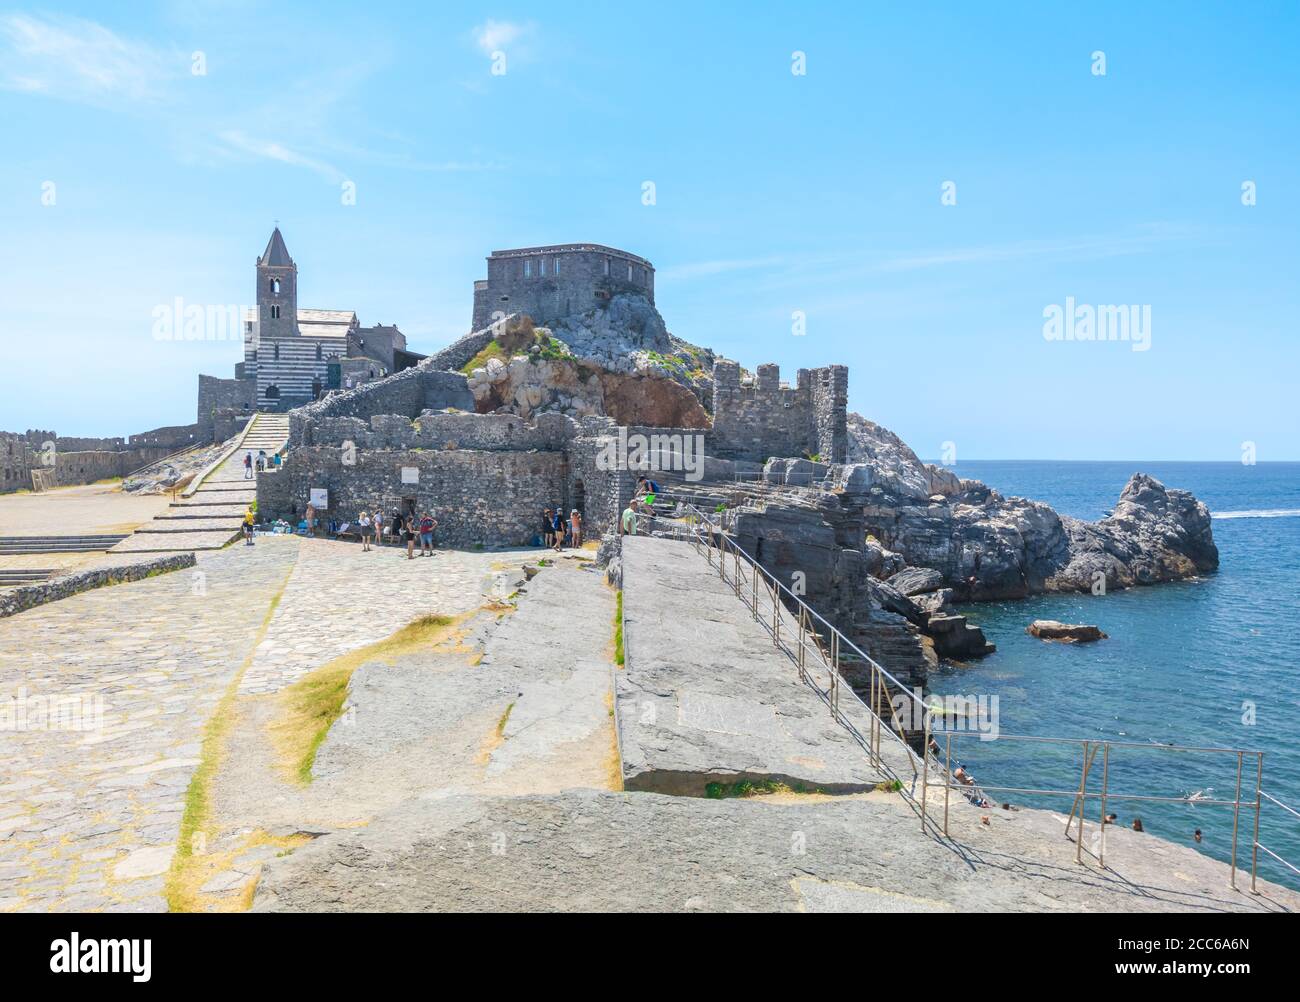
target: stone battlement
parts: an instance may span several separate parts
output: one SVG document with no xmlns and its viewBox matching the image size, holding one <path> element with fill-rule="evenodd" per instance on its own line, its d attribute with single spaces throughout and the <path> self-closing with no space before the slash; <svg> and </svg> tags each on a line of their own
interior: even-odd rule
<svg viewBox="0 0 1300 1002">
<path fill-rule="evenodd" d="M 723 359 L 714 364 L 712 453 L 721 458 L 761 462 L 770 457 L 819 456 L 824 462 L 841 463 L 847 461 L 847 367 L 842 365 L 797 370 L 795 387 L 782 386 L 779 366 L 770 363 L 758 366 L 754 380 L 743 383 L 739 364 Z"/>
</svg>

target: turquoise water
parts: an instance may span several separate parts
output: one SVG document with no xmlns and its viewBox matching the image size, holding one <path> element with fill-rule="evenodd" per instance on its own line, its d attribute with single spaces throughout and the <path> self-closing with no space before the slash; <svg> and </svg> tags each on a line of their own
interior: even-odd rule
<svg viewBox="0 0 1300 1002">
<path fill-rule="evenodd" d="M 1300 463 L 1055 462 L 985 461 L 958 465 L 957 475 L 979 479 L 1005 494 L 1044 500 L 1062 513 L 1093 520 L 1111 509 L 1132 472 L 1149 472 L 1167 486 L 1190 490 L 1210 507 L 1221 562 L 1219 572 L 1196 581 L 1129 590 L 1103 596 L 1069 595 L 963 607 L 999 648 L 995 654 L 968 667 L 946 670 L 931 679 L 934 693 L 997 696 L 1001 733 L 1103 739 L 1141 743 L 1145 748 L 1113 750 L 1109 765 L 1110 792 L 1234 800 L 1238 757 L 1162 751 L 1165 745 L 1243 748 L 1264 751 L 1263 789 L 1300 811 Z M 1044 745 L 961 738 L 961 756 L 981 784 L 1073 790 L 1079 782 L 1081 750 L 1055 751 Z M 1126 826 L 1138 815 L 1149 833 L 1191 846 L 1194 829 L 1203 830 L 1202 851 L 1226 861 L 1232 849 L 1233 809 L 1193 803 L 1115 803 L 1109 806 Z M 1259 841 L 1300 867 L 1300 820 L 1265 802 Z M 1110 638 L 1091 645 L 1057 645 L 1030 638 L 1023 630 L 1035 618 L 1098 624 Z M 990 793 L 990 798 L 1069 810 L 1069 799 Z M 1242 810 L 1238 861 L 1248 866 L 1255 813 Z M 1300 880 L 1261 853 L 1260 875 L 1297 887 Z M 1243 799 L 1254 799 L 1255 759 L 1247 756 L 1242 779 Z M 1090 789 L 1100 790 L 1100 756 Z M 1095 818 L 1100 806 L 1092 800 L 1088 813 Z"/>
</svg>

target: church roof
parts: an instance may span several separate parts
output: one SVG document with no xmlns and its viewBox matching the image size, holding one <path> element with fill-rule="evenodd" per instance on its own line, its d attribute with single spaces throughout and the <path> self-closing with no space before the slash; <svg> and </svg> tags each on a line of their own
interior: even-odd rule
<svg viewBox="0 0 1300 1002">
<path fill-rule="evenodd" d="M 300 308 L 297 312 L 297 325 L 301 336 L 311 338 L 345 338 L 349 330 L 356 326 L 357 319 L 354 311 L 307 309 Z M 254 322 L 258 319 L 256 307 L 247 307 L 244 312 L 245 321 Z"/>
<path fill-rule="evenodd" d="M 294 262 L 290 256 L 280 231 L 277 225 L 273 232 L 266 248 L 258 263 L 261 266 L 292 266 Z"/>
</svg>

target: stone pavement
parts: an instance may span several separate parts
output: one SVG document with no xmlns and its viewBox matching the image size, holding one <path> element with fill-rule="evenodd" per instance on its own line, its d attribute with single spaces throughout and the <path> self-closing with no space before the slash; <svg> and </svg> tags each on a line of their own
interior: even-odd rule
<svg viewBox="0 0 1300 1002">
<path fill-rule="evenodd" d="M 415 800 L 381 816 L 365 829 L 338 831 L 266 864 L 254 903 L 254 911 L 795 911 L 904 912 L 931 911 L 1240 911 L 1300 911 L 1300 894 L 1261 882 L 1262 895 L 1229 889 L 1224 866 L 1194 850 L 1121 830 L 1107 846 L 1107 871 L 1073 862 L 1073 847 L 1046 811 L 1001 815 L 985 827 L 971 811 L 954 820 L 954 842 L 921 831 L 917 815 L 896 795 L 877 793 L 832 797 L 790 794 L 722 801 L 657 794 L 572 790 L 561 794 L 518 797 L 454 796 Z"/>
<path fill-rule="evenodd" d="M 245 669 L 267 684 L 293 679 L 348 646 L 380 639 L 421 612 L 464 608 L 467 582 L 473 582 L 473 603 L 481 602 L 479 585 L 503 559 L 499 553 L 450 553 L 408 562 L 393 549 L 363 553 L 358 545 L 280 536 L 201 555 L 195 569 L 91 591 L 0 621 L 0 714 L 0 746 L 0 910 L 161 910 L 163 877 L 171 862 L 188 784 L 198 763 L 204 729 L 218 701 Z M 33 720 L 50 697 L 73 699 L 68 712 L 81 710 L 87 730 L 40 729 Z M 390 590 L 394 579 L 403 582 L 409 594 L 398 602 Z M 290 614 L 266 620 L 276 597 Z M 373 605 L 366 596 L 382 596 L 383 611 L 370 616 Z M 14 719 L 19 706 L 28 719 Z"/>
<path fill-rule="evenodd" d="M 618 714 L 625 788 L 701 796 L 709 783 L 769 780 L 841 793 L 868 790 L 886 778 L 834 718 L 741 601 L 688 543 L 632 535 L 622 540 L 626 669 L 618 678 Z"/>
<path fill-rule="evenodd" d="M 0 732 L 5 750 L 0 766 L 0 910 L 160 910 L 163 874 L 169 865 L 205 722 L 250 651 L 272 600 L 284 585 L 296 556 L 296 541 L 287 545 L 213 555 L 198 568 L 88 592 L 0 621 L 0 697 L 27 707 L 29 720 Z M 79 699 L 84 730 L 40 728 L 29 719 L 41 700 Z"/>
<path fill-rule="evenodd" d="M 167 497 L 157 495 L 145 496 L 126 494 L 117 484 L 96 484 L 60 488 L 40 493 L 16 493 L 0 495 L 0 523 L 6 536 L 58 536 L 127 533 L 167 510 Z M 97 552 L 39 554 L 0 554 L 0 569 L 38 568 L 66 571 L 99 563 L 103 553 Z"/>
</svg>

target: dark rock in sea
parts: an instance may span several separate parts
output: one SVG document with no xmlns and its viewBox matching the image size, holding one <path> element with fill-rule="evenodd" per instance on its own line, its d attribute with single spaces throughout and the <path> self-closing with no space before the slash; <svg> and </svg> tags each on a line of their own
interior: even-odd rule
<svg viewBox="0 0 1300 1002">
<path fill-rule="evenodd" d="M 1051 620 L 1036 620 L 1025 630 L 1029 635 L 1045 640 L 1073 643 L 1093 642 L 1102 639 L 1107 639 L 1108 635 L 1103 632 L 1095 625 L 1067 624 Z"/>
</svg>

